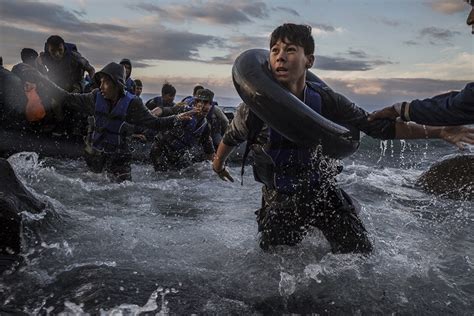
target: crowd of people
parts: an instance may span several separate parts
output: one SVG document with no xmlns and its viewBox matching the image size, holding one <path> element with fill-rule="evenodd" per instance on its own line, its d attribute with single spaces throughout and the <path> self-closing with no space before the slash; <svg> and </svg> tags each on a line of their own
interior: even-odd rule
<svg viewBox="0 0 474 316">
<path fill-rule="evenodd" d="M 112 62 L 97 72 L 85 57 L 80 54 L 76 45 L 66 42 L 59 35 L 53 35 L 46 40 L 44 51 L 39 54 L 34 49 L 24 48 L 21 52 L 21 62 L 13 67 L 11 72 L 2 67 L 2 78 L 5 83 L 5 96 L 12 96 L 3 100 L 0 115 L 3 128 L 15 129 L 57 137 L 84 138 L 84 157 L 90 170 L 94 172 L 106 172 L 116 181 L 131 180 L 131 153 L 128 140 L 135 138 L 143 142 L 153 143 L 150 157 L 156 170 L 163 170 L 183 168 L 196 161 L 211 160 L 229 122 L 215 101 L 213 92 L 199 85 L 193 91 L 192 95 L 175 104 L 176 88 L 169 82 L 163 84 L 161 96 L 153 97 L 144 105 L 140 96 L 143 90 L 142 80 L 132 78 L 132 62 L 125 57 L 118 63 Z"/>
<path fill-rule="evenodd" d="M 254 179 L 262 184 L 262 205 L 256 213 L 261 248 L 266 249 L 278 245 L 297 245 L 312 226 L 320 229 L 329 242 L 334 253 L 370 253 L 373 247 L 353 199 L 337 184 L 336 177 L 343 168 L 327 168 L 329 158 L 315 154 L 315 148 L 290 141 L 255 115 L 248 104 L 241 103 L 231 124 L 216 104 L 213 91 L 197 85 L 192 94 L 175 104 L 176 89 L 169 82 L 163 85 L 162 94 L 143 104 L 140 96 L 143 86 L 141 81 L 132 79 L 132 62 L 124 57 L 119 63 L 111 62 L 97 72 L 78 51 L 77 47 L 56 35 L 49 37 L 41 54 L 25 47 L 21 53 L 22 62 L 14 67 L 11 73 L 2 67 L 3 89 L 1 114 L 2 126 L 28 128 L 35 132 L 80 135 L 85 139 L 85 159 L 90 169 L 95 172 L 106 171 L 118 181 L 131 180 L 131 159 L 127 141 L 130 136 L 153 142 L 150 157 L 156 171 L 184 168 L 197 161 L 212 160 L 212 169 L 223 180 L 234 181 L 225 164 L 232 150 L 241 143 L 247 141 L 247 149 L 254 154 Z M 465 143 L 474 144 L 474 129 L 458 125 L 474 123 L 473 117 L 474 83 L 469 83 L 462 92 L 452 92 L 422 101 L 402 102 L 370 114 L 330 88 L 307 80 L 306 73 L 314 64 L 314 41 L 311 26 L 286 23 L 278 27 L 272 32 L 269 43 L 269 63 L 271 75 L 281 86 L 318 113 L 336 123 L 365 133 L 369 136 L 381 139 L 415 139 L 438 138 L 461 147 Z M 24 91 L 13 96 L 9 91 Z M 472 24 L 472 11 L 467 24 Z M 433 126 L 419 125 L 409 120 Z"/>
</svg>

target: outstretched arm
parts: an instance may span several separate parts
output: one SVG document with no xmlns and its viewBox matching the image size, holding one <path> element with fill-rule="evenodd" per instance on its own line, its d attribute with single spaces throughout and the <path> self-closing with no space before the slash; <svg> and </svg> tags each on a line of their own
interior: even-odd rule
<svg viewBox="0 0 474 316">
<path fill-rule="evenodd" d="M 460 91 L 454 91 L 429 98 L 421 100 L 414 100 L 410 102 L 401 102 L 374 112 L 369 117 L 369 121 L 381 119 L 401 117 L 405 121 L 413 121 L 420 124 L 436 125 L 437 126 L 445 125 L 450 126 L 455 125 L 474 124 L 474 82 L 470 82 Z"/>
<path fill-rule="evenodd" d="M 406 122 L 397 122 L 395 132 L 396 130 L 395 138 L 398 139 L 434 139 L 438 138 L 455 145 L 460 149 L 464 149 L 464 143 L 470 144 L 474 144 L 474 128 L 470 128 L 462 126 L 453 126 L 449 127 L 445 126 L 439 127 L 429 126 Z"/>
<path fill-rule="evenodd" d="M 221 141 L 219 145 L 216 153 L 213 160 L 212 167 L 213 171 L 218 174 L 218 175 L 222 180 L 234 182 L 234 180 L 225 167 L 225 163 L 229 156 L 232 152 L 235 147 L 227 145 L 222 141 Z"/>
</svg>

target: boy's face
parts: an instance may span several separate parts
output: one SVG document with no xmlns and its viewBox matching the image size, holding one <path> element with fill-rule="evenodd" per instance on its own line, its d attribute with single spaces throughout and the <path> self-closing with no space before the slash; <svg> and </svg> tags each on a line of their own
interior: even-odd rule
<svg viewBox="0 0 474 316">
<path fill-rule="evenodd" d="M 207 100 L 196 99 L 195 107 L 194 107 L 197 113 L 196 114 L 200 117 L 202 117 L 207 116 L 207 115 L 212 107 L 212 105 L 211 101 Z"/>
<path fill-rule="evenodd" d="M 142 93 L 142 91 L 143 87 L 141 86 L 136 86 L 135 89 L 135 94 L 136 96 L 140 96 Z"/>
<path fill-rule="evenodd" d="M 174 94 L 164 94 L 163 96 L 162 94 L 162 99 L 163 103 L 168 104 L 169 104 L 173 103 L 175 96 Z"/>
<path fill-rule="evenodd" d="M 126 76 L 126 78 L 129 78 L 131 74 L 131 66 L 127 64 L 122 64 L 125 70 Z"/>
<path fill-rule="evenodd" d="M 112 100 L 113 100 L 117 97 L 118 93 L 118 89 L 114 83 L 111 78 L 106 75 L 102 75 L 100 78 L 100 91 L 102 95 L 105 99 Z"/>
<path fill-rule="evenodd" d="M 314 60 L 314 55 L 305 55 L 304 48 L 288 41 L 278 40 L 270 50 L 270 64 L 272 73 L 276 80 L 286 86 L 287 85 L 293 84 L 305 76 L 307 69 L 312 67 Z"/>
</svg>

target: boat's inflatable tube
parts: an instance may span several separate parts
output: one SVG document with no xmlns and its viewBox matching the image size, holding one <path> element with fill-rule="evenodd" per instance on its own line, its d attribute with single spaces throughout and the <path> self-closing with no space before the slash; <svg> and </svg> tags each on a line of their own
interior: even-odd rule
<svg viewBox="0 0 474 316">
<path fill-rule="evenodd" d="M 325 118 L 313 110 L 286 89 L 273 78 L 268 65 L 269 51 L 261 49 L 251 49 L 243 53 L 235 60 L 232 71 L 234 86 L 242 99 L 258 117 L 289 140 L 302 145 L 309 146 L 321 144 L 324 155 L 336 158 L 344 158 L 355 152 L 359 145 L 360 134 L 357 129 L 352 131 Z M 325 87 L 327 85 L 315 75 L 308 71 L 307 80 L 321 83 Z"/>
<path fill-rule="evenodd" d="M 57 137 L 32 133 L 18 130 L 6 130 L 0 128 L 0 155 L 4 157 L 20 152 L 36 152 L 39 156 L 68 158 L 78 158 L 83 156 L 84 148 L 83 140 L 79 137 L 73 138 Z"/>
</svg>

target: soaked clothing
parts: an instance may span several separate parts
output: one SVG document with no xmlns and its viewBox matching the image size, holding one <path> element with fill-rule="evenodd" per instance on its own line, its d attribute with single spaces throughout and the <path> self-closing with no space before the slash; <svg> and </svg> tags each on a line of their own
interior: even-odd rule
<svg viewBox="0 0 474 316">
<path fill-rule="evenodd" d="M 65 43 L 65 50 L 63 58 L 58 61 L 50 56 L 45 45 L 45 52 L 40 55 L 42 62 L 47 68 L 46 74 L 49 79 L 60 87 L 68 92 L 75 93 L 80 93 L 84 92 L 85 85 L 84 76 L 85 71 L 91 72 L 93 69 L 88 60 L 81 55 L 74 44 Z M 56 133 L 80 136 L 85 136 L 87 118 L 82 112 L 74 112 L 66 107 L 61 111 L 57 110 L 56 117 L 57 122 Z"/>
<path fill-rule="evenodd" d="M 211 137 L 211 129 L 206 118 L 199 118 L 195 117 L 190 121 L 182 122 L 170 130 L 157 134 L 151 150 L 150 157 L 153 163 L 155 170 L 165 171 L 171 169 L 177 170 L 187 167 L 196 162 L 202 161 L 210 158 L 214 152 L 214 148 Z M 189 107 L 179 106 L 175 106 L 171 108 L 163 108 L 163 112 L 162 116 L 173 115 L 188 111 Z"/>
<path fill-rule="evenodd" d="M 84 158 L 90 170 L 95 173 L 100 173 L 105 172 L 116 182 L 129 181 L 132 179 L 131 174 L 131 154 L 126 152 L 122 152 L 113 154 L 107 153 L 90 153 L 86 151 L 84 155 Z"/>
<path fill-rule="evenodd" d="M 206 117 L 211 129 L 210 133 L 215 150 L 216 149 L 226 131 L 229 124 L 229 120 L 221 109 L 216 105 L 215 105 Z M 163 116 L 174 115 L 187 111 L 185 106 L 174 106 L 172 107 L 163 107 Z M 193 97 L 188 97 L 182 102 L 187 102 L 191 106 L 193 106 L 193 101 L 189 98 Z"/>
<path fill-rule="evenodd" d="M 86 140 L 86 160 L 92 171 L 96 172 L 109 171 L 119 182 L 130 178 L 130 163 L 131 158 L 130 151 L 126 137 L 127 133 L 122 135 L 121 145 L 115 149 L 115 152 L 99 151 L 92 146 L 92 136 L 96 126 L 92 126 L 95 122 L 95 118 L 96 102 L 100 91 L 96 90 L 87 94 L 67 94 L 64 99 L 65 103 L 70 107 L 76 111 L 83 111 L 93 118 L 89 120 L 89 134 Z M 130 132 L 134 125 L 138 125 L 157 130 L 164 130 L 170 128 L 176 124 L 176 117 L 158 118 L 152 115 L 149 111 L 143 104 L 140 98 L 133 97 L 128 104 L 124 120 L 130 127 Z M 106 105 L 107 112 L 111 113 L 114 107 L 109 101 Z"/>
<path fill-rule="evenodd" d="M 419 124 L 434 125 L 444 126 L 445 125 L 455 125 L 474 124 L 474 82 L 466 84 L 465 88 L 460 91 L 454 91 L 423 100 L 412 100 L 407 106 L 407 111 L 402 111 L 401 118 L 407 121 L 413 121 Z"/>
<path fill-rule="evenodd" d="M 69 92 L 79 93 L 83 91 L 83 84 L 84 72 L 93 69 L 87 59 L 82 56 L 79 52 L 73 50 L 66 45 L 66 49 L 63 58 L 58 61 L 54 59 L 47 53 L 42 53 L 41 58 L 44 64 L 48 69 L 47 73 L 48 78 L 60 87 Z"/>
<path fill-rule="evenodd" d="M 2 127 L 10 127 L 16 122 L 24 119 L 22 113 L 24 113 L 27 101 L 26 95 L 23 93 L 23 81 L 16 75 L 1 66 L 0 67 L 0 122 Z"/>
<path fill-rule="evenodd" d="M 319 228 L 330 244 L 333 253 L 347 253 L 351 252 L 366 253 L 372 251 L 372 246 L 362 222 L 358 217 L 356 207 L 349 196 L 343 190 L 331 185 L 326 187 L 291 195 L 282 194 L 274 190 L 270 190 L 266 187 L 263 187 L 262 207 L 256 213 L 260 238 L 259 242 L 262 249 L 267 249 L 273 245 L 287 245 L 291 246 L 299 244 L 311 227 Z"/>
<path fill-rule="evenodd" d="M 221 109 L 217 106 L 215 106 L 212 112 L 208 116 L 208 120 L 211 127 L 211 137 L 215 148 L 217 149 L 218 145 L 222 139 L 222 138 L 226 131 L 229 124 L 229 120 Z"/>
<path fill-rule="evenodd" d="M 263 126 L 252 142 L 251 149 L 253 153 L 253 167 L 255 180 L 264 184 L 262 208 L 257 211 L 257 221 L 259 225 L 260 239 L 260 246 L 265 249 L 272 245 L 294 245 L 300 242 L 306 233 L 309 227 L 315 227 L 321 230 L 330 243 L 333 252 L 370 252 L 372 247 L 364 227 L 357 215 L 356 210 L 349 196 L 337 186 L 335 178 L 337 174 L 341 170 L 337 164 L 328 163 L 325 158 L 315 155 L 314 165 L 297 176 L 300 181 L 297 192 L 283 193 L 276 185 L 276 177 L 279 171 L 271 167 L 273 162 L 268 152 L 270 141 L 270 129 L 262 122 Z M 367 122 L 368 113 L 355 105 L 343 96 L 330 91 L 324 93 L 318 89 L 322 99 L 320 112 L 323 116 L 339 124 L 360 130 L 373 137 L 385 139 L 395 138 L 395 121 L 385 120 L 374 122 Z M 236 114 L 223 138 L 223 142 L 229 146 L 236 146 L 247 140 L 256 128 L 251 117 L 256 117 L 245 103 L 238 107 Z M 315 186 L 312 178 L 316 174 L 320 176 L 319 185 Z M 329 93 L 332 102 L 328 102 L 327 93 Z M 321 167 L 329 165 L 334 167 L 328 168 Z"/>
</svg>

